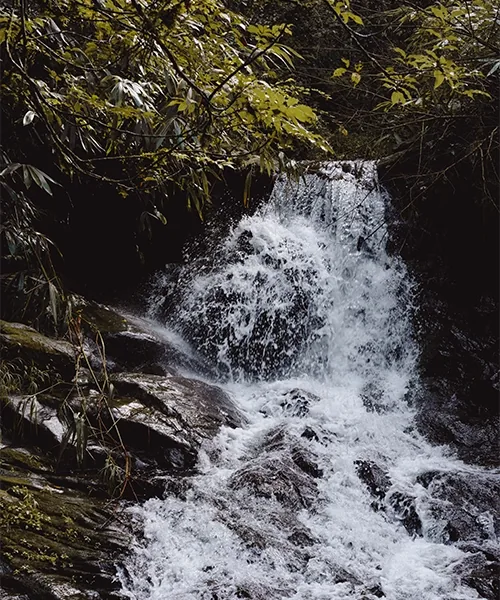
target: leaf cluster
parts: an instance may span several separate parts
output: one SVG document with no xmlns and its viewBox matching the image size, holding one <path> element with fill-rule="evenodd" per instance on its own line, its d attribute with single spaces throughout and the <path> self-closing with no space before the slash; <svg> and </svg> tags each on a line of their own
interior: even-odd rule
<svg viewBox="0 0 500 600">
<path fill-rule="evenodd" d="M 195 0 L 186 3 L 175 0 L 60 0 L 35 7 L 22 0 L 20 9 L 0 9 L 0 39 L 4 52 L 2 90 L 10 119 L 31 129 L 40 146 L 49 146 L 63 174 L 106 181 L 118 187 L 124 196 L 138 191 L 148 198 L 149 209 L 144 212 L 144 222 L 153 217 L 163 221 L 162 205 L 173 185 L 184 191 L 187 201 L 201 213 L 212 183 L 226 168 L 241 169 L 256 164 L 270 173 L 278 166 L 277 153 L 289 151 L 297 141 L 329 150 L 325 141 L 311 130 L 317 119 L 313 110 L 299 100 L 295 86 L 289 78 L 277 77 L 275 68 L 291 69 L 298 54 L 284 43 L 292 33 L 289 24 L 258 25 L 249 22 L 238 13 L 230 10 L 219 0 Z M 40 178 L 36 170 L 29 175 L 48 192 L 47 178 Z"/>
</svg>

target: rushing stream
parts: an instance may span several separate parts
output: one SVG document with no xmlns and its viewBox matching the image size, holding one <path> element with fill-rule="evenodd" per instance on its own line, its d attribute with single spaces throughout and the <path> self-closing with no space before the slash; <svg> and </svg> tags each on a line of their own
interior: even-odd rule
<svg viewBox="0 0 500 600">
<path fill-rule="evenodd" d="M 378 188 L 374 164 L 331 164 L 320 173 L 307 175 L 298 183 L 278 182 L 268 203 L 253 216 L 245 217 L 215 249 L 210 261 L 202 259 L 181 273 L 177 287 L 177 308 L 166 326 L 187 341 L 216 371 L 215 381 L 227 391 L 247 419 L 245 428 L 224 430 L 201 450 L 196 474 L 174 495 L 150 500 L 134 511 L 144 530 L 144 539 L 138 542 L 121 577 L 126 595 L 133 600 L 228 600 L 237 598 L 315 600 L 387 598 L 391 600 L 462 600 L 480 597 L 461 580 L 466 553 L 446 538 L 438 499 L 432 497 L 421 476 L 429 472 L 466 473 L 470 470 L 441 447 L 432 447 L 414 429 L 411 403 L 418 384 L 416 369 L 418 350 L 412 336 L 413 286 L 399 258 L 386 255 L 385 198 Z M 484 521 L 485 540 L 494 543 L 490 514 L 476 515 Z M 161 297 L 161 279 L 150 301 L 153 316 Z"/>
</svg>

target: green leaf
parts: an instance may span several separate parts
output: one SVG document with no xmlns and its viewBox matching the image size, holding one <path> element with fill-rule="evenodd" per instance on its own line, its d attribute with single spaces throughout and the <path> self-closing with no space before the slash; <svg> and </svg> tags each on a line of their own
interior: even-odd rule
<svg viewBox="0 0 500 600">
<path fill-rule="evenodd" d="M 402 92 L 398 91 L 394 91 L 391 96 L 391 103 L 393 106 L 397 104 L 404 104 L 405 102 L 405 98 Z"/>
<path fill-rule="evenodd" d="M 361 76 L 359 73 L 355 72 L 354 71 L 351 75 L 351 81 L 353 82 L 354 86 L 357 86 L 361 80 Z"/>
<path fill-rule="evenodd" d="M 335 70 L 333 73 L 333 77 L 339 77 L 346 73 L 347 69 L 342 67 L 340 67 L 336 69 Z"/>
<path fill-rule="evenodd" d="M 434 89 L 436 89 L 443 83 L 445 78 L 444 73 L 440 70 L 435 70 L 434 73 L 435 80 L 434 85 Z"/>
<path fill-rule="evenodd" d="M 50 280 L 48 283 L 49 290 L 50 306 L 51 313 L 53 318 L 54 324 L 58 325 L 57 324 L 58 318 L 57 320 L 58 313 L 57 309 L 58 299 L 59 294 L 57 289 L 53 283 Z"/>
<path fill-rule="evenodd" d="M 31 165 L 25 165 L 27 171 L 28 171 L 31 178 L 40 188 L 50 195 L 52 195 L 52 191 L 50 186 L 49 181 L 59 186 L 59 184 L 42 171 Z"/>
<path fill-rule="evenodd" d="M 23 165 L 22 167 L 23 173 L 23 179 L 25 187 L 28 189 L 30 188 L 32 182 L 32 178 L 29 170 L 27 165 Z"/>
<path fill-rule="evenodd" d="M 500 67 L 500 60 L 498 61 L 495 62 L 495 63 L 489 71 L 486 76 L 487 77 L 489 77 L 495 73 Z"/>
<path fill-rule="evenodd" d="M 11 163 L 0 172 L 0 178 L 9 175 L 14 172 L 22 166 L 20 163 Z"/>
<path fill-rule="evenodd" d="M 245 179 L 243 195 L 243 203 L 245 208 L 249 207 L 250 196 L 250 192 L 252 179 L 252 169 L 249 169 L 249 170 Z"/>
<path fill-rule="evenodd" d="M 435 16 L 441 20 L 443 20 L 447 17 L 448 13 L 445 7 L 441 5 L 439 6 L 434 6 L 430 7 L 430 9 L 434 16 Z"/>
<path fill-rule="evenodd" d="M 154 214 L 157 219 L 164 225 L 167 225 L 167 220 L 164 214 L 156 208 L 155 209 Z"/>
<path fill-rule="evenodd" d="M 348 13 L 349 18 L 350 18 L 357 24 L 362 25 L 364 24 L 362 19 L 359 15 L 349 12 L 351 13 Z"/>
</svg>

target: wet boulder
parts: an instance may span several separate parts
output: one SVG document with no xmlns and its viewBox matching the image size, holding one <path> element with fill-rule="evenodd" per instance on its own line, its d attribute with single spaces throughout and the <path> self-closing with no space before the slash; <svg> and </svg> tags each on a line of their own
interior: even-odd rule
<svg viewBox="0 0 500 600">
<path fill-rule="evenodd" d="M 434 522 L 433 529 L 433 534 L 444 543 L 457 542 L 479 542 L 495 539 L 500 533 L 500 478 L 497 474 L 489 473 L 480 474 L 431 472 L 419 475 L 418 482 L 426 488 L 430 497 L 430 511 Z"/>
<path fill-rule="evenodd" d="M 445 379 L 427 378 L 423 385 L 416 403 L 419 411 L 416 420 L 419 431 L 435 444 L 448 444 L 455 448 L 460 458 L 465 461 L 493 466 L 498 465 L 500 453 L 500 440 L 498 433 L 500 422 L 498 414 L 498 391 L 491 382 L 477 380 L 474 385 L 467 382 L 460 386 Z"/>
<path fill-rule="evenodd" d="M 414 403 L 417 410 L 417 423 L 419 431 L 435 444 L 447 444 L 456 450 L 459 458 L 467 462 L 496 467 L 499 463 L 500 453 L 500 438 L 498 434 L 500 423 L 498 404 L 499 397 L 498 332 L 498 302 L 486 296 L 465 312 L 431 293 L 424 301 L 420 309 L 422 352 L 420 360 L 422 383 L 415 396 Z"/>
<path fill-rule="evenodd" d="M 35 396 L 8 395 L 1 398 L 0 403 L 2 410 L 2 428 L 8 430 L 16 437 L 22 438 L 26 437 L 30 439 L 32 444 L 37 444 L 55 454 L 59 452 L 67 437 L 67 428 L 63 420 L 59 418 L 57 409 L 52 406 L 43 403 Z"/>
<path fill-rule="evenodd" d="M 113 372 L 136 371 L 160 375 L 171 374 L 179 368 L 200 373 L 207 373 L 206 365 L 177 346 L 164 330 L 151 321 L 77 296 L 74 303 L 81 316 L 82 329 L 86 337 L 86 342 L 91 349 L 97 367 L 102 366 L 102 350 L 96 342 L 96 334 L 101 338 L 108 369 Z"/>
<path fill-rule="evenodd" d="M 480 597 L 489 600 L 498 600 L 500 593 L 499 579 L 498 575 L 500 572 L 500 550 L 497 544 L 484 544 L 480 545 L 472 543 L 460 544 L 461 549 L 468 554 L 460 567 L 460 571 L 462 582 L 466 585 L 474 589 L 478 592 Z"/>
<path fill-rule="evenodd" d="M 299 388 L 295 388 L 283 394 L 282 400 L 278 405 L 274 402 L 265 405 L 261 410 L 261 413 L 272 416 L 280 414 L 284 414 L 288 416 L 297 417 L 305 417 L 309 412 L 310 406 L 319 401 L 319 398 L 315 395 Z"/>
<path fill-rule="evenodd" d="M 190 469 L 194 467 L 199 447 L 203 441 L 214 436 L 222 425 L 233 427 L 241 426 L 245 421 L 228 396 L 219 388 L 197 380 L 180 377 L 162 377 L 157 375 L 121 373 L 112 375 L 110 380 L 114 388 L 113 398 L 109 403 L 110 410 L 108 415 L 104 417 L 111 425 L 115 424 L 126 447 L 133 449 L 148 461 L 152 460 L 160 466 L 178 470 Z"/>
<path fill-rule="evenodd" d="M 174 376 L 168 377 L 137 373 L 120 373 L 112 376 L 110 380 L 114 386 L 116 395 L 125 398 L 135 398 L 146 406 L 154 408 L 168 416 L 172 419 L 173 427 L 177 429 L 183 427 L 192 431 L 191 436 L 200 441 L 214 436 L 222 425 L 233 427 L 242 426 L 246 421 L 227 394 L 221 388 L 206 383 L 200 380 Z"/>
<path fill-rule="evenodd" d="M 234 473 L 230 481 L 231 489 L 245 490 L 254 496 L 277 500 L 283 506 L 291 510 L 299 510 L 303 508 L 311 508 L 319 496 L 319 491 L 313 478 L 305 473 L 289 458 L 282 456 L 267 456 L 253 460 L 246 466 Z"/>
<path fill-rule="evenodd" d="M 367 486 L 371 495 L 378 499 L 383 500 L 392 483 L 386 472 L 374 462 L 363 460 L 354 461 L 355 463 L 358 476 Z"/>
<path fill-rule="evenodd" d="M 54 464 L 47 456 L 24 452 L 23 448 L 3 447 L 0 451 L 0 527 L 2 543 L 0 547 L 0 597 L 36 600 L 92 600 L 96 598 L 120 599 L 115 566 L 119 556 L 124 556 L 131 540 L 131 534 L 126 525 L 118 521 L 115 509 L 105 500 L 89 497 L 88 491 L 78 491 L 60 481 L 61 485 L 54 485 L 50 479 L 54 472 Z"/>
<path fill-rule="evenodd" d="M 422 536 L 422 523 L 415 506 L 415 499 L 408 495 L 398 491 L 396 491 L 387 497 L 387 503 L 397 520 L 400 521 L 410 535 L 415 536 Z"/>
<path fill-rule="evenodd" d="M 371 495 L 376 499 L 371 505 L 375 511 L 382 510 L 398 521 L 403 525 L 410 535 L 422 535 L 422 523 L 415 506 L 415 499 L 403 492 L 396 490 L 391 490 L 392 486 L 392 482 L 388 474 L 373 461 L 359 460 L 355 462 L 357 473 L 359 477 L 366 485 Z"/>
<path fill-rule="evenodd" d="M 255 448 L 255 456 L 259 456 L 263 452 L 268 453 L 277 452 L 290 457 L 294 464 L 305 473 L 314 478 L 321 478 L 323 475 L 323 471 L 319 466 L 319 460 L 316 454 L 301 440 L 290 434 L 287 430 L 286 426 L 279 426 L 272 429 L 265 435 L 263 441 Z"/>
<path fill-rule="evenodd" d="M 298 446 L 292 450 L 291 457 L 293 462 L 297 466 L 305 473 L 314 478 L 319 478 L 323 477 L 324 472 L 319 466 L 315 455 L 305 447 Z"/>
<path fill-rule="evenodd" d="M 114 494 L 120 490 L 119 481 L 131 483 L 135 496 L 148 497 L 162 494 L 162 483 L 157 469 L 165 469 L 186 474 L 194 467 L 202 441 L 213 438 L 223 425 L 234 427 L 241 426 L 245 421 L 228 396 L 219 388 L 194 379 L 141 374 L 119 373 L 110 376 L 106 386 L 74 389 L 62 398 L 55 395 L 20 396 L 9 394 L 2 397 L 2 428 L 12 439 L 29 441 L 29 445 L 37 445 L 57 460 L 59 468 L 112 471 L 112 476 L 106 484 Z"/>
<path fill-rule="evenodd" d="M 38 371 L 47 373 L 51 375 L 58 374 L 62 379 L 71 380 L 75 374 L 75 349 L 71 344 L 63 340 L 48 337 L 40 333 L 31 327 L 23 324 L 0 321 L 0 343 L 2 347 L 2 360 L 10 362 L 20 359 L 26 364 L 34 366 Z"/>
</svg>

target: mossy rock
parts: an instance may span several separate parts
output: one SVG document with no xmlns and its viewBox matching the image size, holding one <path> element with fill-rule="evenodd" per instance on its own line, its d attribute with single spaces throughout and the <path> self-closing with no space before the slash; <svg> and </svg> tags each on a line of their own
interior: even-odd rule
<svg viewBox="0 0 500 600">
<path fill-rule="evenodd" d="M 51 465 L 49 460 L 45 457 L 37 456 L 24 449 L 5 447 L 0 449 L 0 468 L 4 468 L 13 470 L 16 468 L 28 469 L 31 471 L 42 471 L 50 469 Z"/>
<path fill-rule="evenodd" d="M 34 329 L 24 324 L 0 321 L 0 342 L 2 346 L 2 360 L 7 362 L 19 359 L 26 364 L 34 364 L 39 370 L 59 375 L 63 380 L 70 381 L 75 375 L 75 350 L 71 343 L 58 339 L 50 338 L 40 333 Z"/>
<path fill-rule="evenodd" d="M 49 481 L 52 470 L 51 463 L 36 454 L 27 460 L 25 450 L 3 447 L 0 451 L 0 535 L 2 542 L 0 549 L 0 564 L 2 575 L 0 587 L 16 598 L 15 594 L 30 600 L 82 600 L 119 598 L 118 586 L 115 580 L 115 566 L 128 547 L 130 536 L 124 528 L 116 525 L 116 504 L 110 506 L 107 502 L 61 485 L 55 486 Z M 36 465 L 38 473 L 31 473 L 32 465 Z"/>
<path fill-rule="evenodd" d="M 114 310 L 106 306 L 93 301 L 88 300 L 80 296 L 74 295 L 73 301 L 76 311 L 81 317 L 82 327 L 90 333 L 100 332 L 101 333 L 114 334 L 129 330 L 130 326 L 127 319 Z"/>
</svg>

